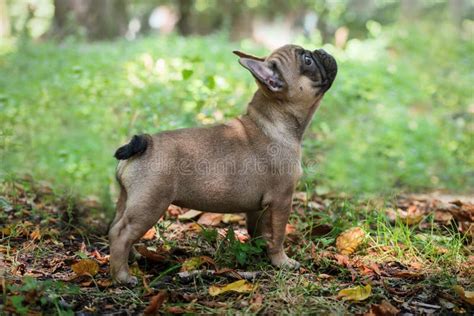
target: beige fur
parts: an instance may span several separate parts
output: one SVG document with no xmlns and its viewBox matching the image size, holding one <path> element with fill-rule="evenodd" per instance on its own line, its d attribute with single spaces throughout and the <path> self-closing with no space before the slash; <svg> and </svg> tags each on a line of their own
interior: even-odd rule
<svg viewBox="0 0 474 316">
<path fill-rule="evenodd" d="M 147 146 L 144 152 L 119 162 L 117 169 L 117 178 L 121 187 L 116 216 L 109 232 L 111 273 L 114 280 L 123 283 L 135 284 L 138 280 L 130 275 L 127 261 L 133 243 L 155 224 L 170 204 L 212 212 L 247 212 L 247 229 L 252 237 L 261 236 L 267 241 L 267 251 L 272 264 L 279 267 L 299 268 L 299 263 L 286 255 L 283 246 L 285 229 L 291 208 L 292 194 L 302 171 L 300 163 L 302 136 L 322 98 L 334 79 L 337 67 L 333 58 L 322 52 L 310 52 L 320 63 L 326 71 L 326 79 L 318 67 L 310 74 L 313 79 L 302 73 L 302 63 L 306 60 L 298 54 L 303 48 L 292 45 L 287 45 L 275 51 L 266 58 L 258 58 L 238 52 L 241 64 L 252 72 L 257 79 L 259 87 L 248 106 L 247 113 L 225 124 L 209 127 L 182 129 L 144 136 Z M 315 82 L 327 79 L 323 87 L 314 87 Z M 271 67 L 272 63 L 276 63 L 278 71 Z"/>
</svg>

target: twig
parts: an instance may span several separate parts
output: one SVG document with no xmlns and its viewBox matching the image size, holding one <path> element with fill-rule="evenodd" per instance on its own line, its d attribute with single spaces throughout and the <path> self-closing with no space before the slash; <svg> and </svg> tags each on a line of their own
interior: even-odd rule
<svg viewBox="0 0 474 316">
<path fill-rule="evenodd" d="M 254 280 L 256 278 L 261 274 L 261 272 L 255 271 L 244 271 L 240 272 L 232 270 L 227 271 L 205 270 L 194 270 L 192 271 L 178 272 L 178 276 L 182 282 L 188 282 L 192 281 L 195 277 L 199 276 L 204 277 L 210 277 L 222 275 L 223 276 L 238 279 Z"/>
</svg>

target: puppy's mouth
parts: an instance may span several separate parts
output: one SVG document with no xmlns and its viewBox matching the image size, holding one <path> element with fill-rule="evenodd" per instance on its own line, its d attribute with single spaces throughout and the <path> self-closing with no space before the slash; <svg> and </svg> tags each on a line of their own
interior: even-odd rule
<svg viewBox="0 0 474 316">
<path fill-rule="evenodd" d="M 321 83 L 318 85 L 326 91 L 329 90 L 336 76 L 337 72 L 337 65 L 336 61 L 333 56 L 329 54 L 322 49 L 313 51 L 314 59 L 319 70 L 321 77 Z"/>
</svg>

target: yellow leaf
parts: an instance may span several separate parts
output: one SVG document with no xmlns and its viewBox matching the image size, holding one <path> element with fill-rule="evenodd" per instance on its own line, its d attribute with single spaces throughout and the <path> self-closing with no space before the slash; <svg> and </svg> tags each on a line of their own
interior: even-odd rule
<svg viewBox="0 0 474 316">
<path fill-rule="evenodd" d="M 361 301 L 366 299 L 371 296 L 371 289 L 372 289 L 370 284 L 365 285 L 367 286 L 361 287 L 363 286 L 358 286 L 341 290 L 338 294 L 338 298 L 342 298 L 346 300 L 357 301 Z"/>
<path fill-rule="evenodd" d="M 354 227 L 344 232 L 337 237 L 336 241 L 336 245 L 337 249 L 341 254 L 345 255 L 349 255 L 353 253 L 357 248 L 365 239 L 365 232 L 359 227 Z"/>
<path fill-rule="evenodd" d="M 200 256 L 198 257 L 194 257 L 190 258 L 183 262 L 181 269 L 182 272 L 195 270 L 205 263 L 207 263 L 215 266 L 215 263 L 213 259 L 207 256 Z"/>
<path fill-rule="evenodd" d="M 222 220 L 225 224 L 232 223 L 238 223 L 243 220 L 244 220 L 244 217 L 238 214 L 224 214 Z"/>
<path fill-rule="evenodd" d="M 185 213 L 178 216 L 178 219 L 181 220 L 190 220 L 198 216 L 203 213 L 200 211 L 191 209 Z"/>
<path fill-rule="evenodd" d="M 231 291 L 241 293 L 249 293 L 255 290 L 256 286 L 249 282 L 245 280 L 239 280 L 232 283 L 228 284 L 224 286 L 218 286 L 214 285 L 210 287 L 208 291 L 211 296 L 215 296 Z"/>
<path fill-rule="evenodd" d="M 474 305 L 474 291 L 465 291 L 464 288 L 458 285 L 455 285 L 453 288 L 456 293 L 465 301 L 471 305 Z"/>
<path fill-rule="evenodd" d="M 203 263 L 201 259 L 201 257 L 193 257 L 184 261 L 181 267 L 181 271 L 190 271 L 195 270 Z"/>
<path fill-rule="evenodd" d="M 0 228 L 0 234 L 3 235 L 7 236 L 11 235 L 12 230 L 11 227 L 7 226 L 9 227 L 4 227 Z"/>
<path fill-rule="evenodd" d="M 84 275 L 89 275 L 93 276 L 97 274 L 99 269 L 97 262 L 91 259 L 81 259 L 80 261 L 76 263 L 71 266 L 72 270 L 79 276 Z"/>
</svg>

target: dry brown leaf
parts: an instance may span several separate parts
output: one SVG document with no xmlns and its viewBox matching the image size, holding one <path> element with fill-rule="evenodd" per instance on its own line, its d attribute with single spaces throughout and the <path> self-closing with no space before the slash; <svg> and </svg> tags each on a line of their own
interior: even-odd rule
<svg viewBox="0 0 474 316">
<path fill-rule="evenodd" d="M 169 215 L 173 217 L 177 217 L 183 213 L 183 212 L 182 208 L 179 207 L 171 204 L 168 208 L 167 211 Z"/>
<path fill-rule="evenodd" d="M 135 247 L 135 248 L 140 255 L 149 260 L 155 262 L 161 262 L 166 261 L 166 257 L 164 255 L 152 250 L 149 250 L 146 246 L 142 245 L 139 245 Z"/>
<path fill-rule="evenodd" d="M 344 232 L 337 237 L 336 241 L 336 245 L 337 249 L 341 254 L 345 255 L 349 255 L 353 253 L 357 248 L 364 240 L 366 235 L 364 231 L 359 227 L 354 227 Z"/>
<path fill-rule="evenodd" d="M 189 220 L 193 219 L 198 216 L 202 214 L 202 212 L 197 210 L 191 209 L 186 212 L 187 213 L 181 214 L 178 217 L 179 220 Z"/>
<path fill-rule="evenodd" d="M 183 314 L 188 313 L 191 311 L 183 308 L 179 306 L 169 306 L 166 308 L 166 312 L 173 314 Z"/>
<path fill-rule="evenodd" d="M 256 313 L 262 308 L 263 302 L 263 295 L 259 293 L 257 293 L 252 297 L 251 301 L 250 310 L 255 313 Z"/>
<path fill-rule="evenodd" d="M 101 288 L 106 288 L 112 286 L 113 283 L 111 279 L 102 279 L 97 281 L 97 285 Z"/>
<path fill-rule="evenodd" d="M 412 205 L 405 211 L 402 209 L 398 208 L 397 210 L 389 209 L 386 210 L 387 215 L 392 222 L 394 222 L 398 221 L 410 226 L 417 224 L 423 219 L 424 213 L 420 210 L 414 205 Z"/>
<path fill-rule="evenodd" d="M 362 301 L 366 299 L 371 296 L 371 293 L 372 289 L 370 284 L 365 285 L 367 286 L 361 287 L 363 286 L 358 286 L 351 288 L 347 288 L 339 291 L 338 296 L 338 298 L 341 298 L 346 300 L 357 301 Z"/>
<path fill-rule="evenodd" d="M 400 310 L 398 309 L 389 302 L 387 300 L 383 300 L 380 304 L 375 304 L 371 305 L 370 311 L 366 313 L 365 316 L 394 316 L 399 314 Z"/>
<path fill-rule="evenodd" d="M 41 232 L 39 227 L 36 227 L 38 228 L 34 228 L 36 229 L 29 234 L 31 235 L 29 235 L 32 240 L 37 240 L 41 239 Z"/>
<path fill-rule="evenodd" d="M 98 263 L 94 260 L 90 259 L 81 259 L 80 261 L 76 263 L 71 266 L 72 270 L 76 273 L 77 276 L 87 275 L 94 276 L 98 273 L 99 269 Z"/>
<path fill-rule="evenodd" d="M 453 219 L 453 215 L 451 213 L 437 210 L 437 211 L 434 212 L 434 219 L 436 222 L 440 222 L 446 225 L 447 224 Z"/>
<path fill-rule="evenodd" d="M 462 286 L 458 285 L 455 285 L 453 288 L 456 293 L 465 301 L 471 305 L 474 305 L 474 291 L 465 291 L 465 290 Z"/>
<path fill-rule="evenodd" d="M 99 264 L 105 264 L 109 262 L 109 255 L 107 255 L 103 256 L 99 251 L 95 249 L 91 254 L 91 256 L 97 260 Z"/>
<path fill-rule="evenodd" d="M 206 212 L 207 213 L 203 213 L 197 222 L 197 223 L 201 225 L 212 226 L 218 226 L 223 218 L 223 214 L 216 213 L 212 213 Z"/>
<path fill-rule="evenodd" d="M 149 304 L 145 310 L 144 309 L 144 314 L 148 315 L 153 314 L 154 314 L 160 309 L 168 295 L 167 296 L 167 291 L 163 290 L 156 295 L 152 297 Z"/>
<path fill-rule="evenodd" d="M 238 229 L 234 231 L 236 239 L 237 239 L 242 243 L 244 243 L 249 240 L 249 236 L 247 232 L 239 229 Z"/>
<path fill-rule="evenodd" d="M 224 214 L 222 218 L 222 222 L 226 224 L 233 223 L 239 223 L 239 222 L 244 220 L 245 219 L 242 215 L 236 214 Z"/>
<path fill-rule="evenodd" d="M 156 229 L 157 228 L 153 227 L 147 231 L 141 238 L 143 240 L 153 240 L 155 238 L 156 234 Z"/>
<path fill-rule="evenodd" d="M 296 230 L 295 226 L 291 224 L 287 224 L 286 223 L 285 232 L 286 235 L 293 234 Z"/>
<path fill-rule="evenodd" d="M 226 285 L 224 286 L 220 286 L 214 285 L 210 286 L 208 291 L 211 296 L 215 296 L 231 291 L 241 293 L 250 293 L 256 289 L 256 286 L 251 283 L 247 281 L 242 279 Z"/>
</svg>

